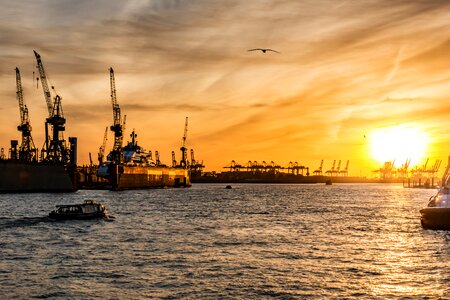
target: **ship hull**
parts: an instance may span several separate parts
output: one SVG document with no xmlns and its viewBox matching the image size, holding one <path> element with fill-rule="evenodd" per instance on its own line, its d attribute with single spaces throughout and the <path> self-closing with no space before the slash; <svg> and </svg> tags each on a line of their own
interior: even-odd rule
<svg viewBox="0 0 450 300">
<path fill-rule="evenodd" d="M 420 210 L 421 216 L 421 224 L 424 229 L 443 230 L 450 230 L 450 207 L 446 208 L 436 207 L 428 207 Z"/>
<path fill-rule="evenodd" d="M 41 192 L 72 192 L 77 190 L 76 185 L 72 180 L 71 177 L 64 166 L 60 165 L 56 165 L 39 163 L 24 163 L 16 161 L 6 160 L 0 160 L 0 193 L 18 193 Z"/>
<path fill-rule="evenodd" d="M 190 178 L 190 174 L 188 170 L 183 168 L 158 167 L 148 166 L 141 166 L 111 165 L 111 173 L 112 189 L 115 190 L 142 189 L 171 187 L 187 187 L 191 186 Z"/>
</svg>

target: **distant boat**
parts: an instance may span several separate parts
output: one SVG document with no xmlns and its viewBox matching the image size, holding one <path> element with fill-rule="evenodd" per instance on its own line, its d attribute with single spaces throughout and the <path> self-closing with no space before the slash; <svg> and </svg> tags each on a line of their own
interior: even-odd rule
<svg viewBox="0 0 450 300">
<path fill-rule="evenodd" d="M 430 198 L 429 202 L 426 208 L 420 209 L 421 217 L 421 224 L 424 229 L 443 230 L 450 230 L 450 176 L 449 172 L 450 164 L 450 156 L 446 171 L 445 170 L 441 186 L 436 194 Z"/>
<path fill-rule="evenodd" d="M 332 185 L 332 181 L 329 179 L 327 180 L 326 180 L 325 184 L 328 185 Z"/>
<path fill-rule="evenodd" d="M 224 188 L 228 189 L 232 189 L 232 186 L 230 185 L 228 185 Z"/>
<path fill-rule="evenodd" d="M 49 213 L 49 218 L 59 220 L 80 220 L 89 219 L 104 218 L 108 217 L 106 209 L 104 205 L 100 203 L 97 203 L 93 200 L 85 200 L 83 204 L 63 205 L 57 205 L 55 210 Z"/>
</svg>

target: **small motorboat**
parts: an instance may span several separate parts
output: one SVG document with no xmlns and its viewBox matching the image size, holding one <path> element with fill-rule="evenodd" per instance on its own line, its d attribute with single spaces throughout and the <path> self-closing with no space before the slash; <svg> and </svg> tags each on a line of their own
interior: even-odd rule
<svg viewBox="0 0 450 300">
<path fill-rule="evenodd" d="M 449 163 L 444 174 L 441 185 L 438 191 L 434 196 L 430 197 L 427 207 L 420 210 L 421 216 L 421 224 L 424 229 L 443 230 L 450 230 L 450 176 L 449 172 L 450 164 L 450 156 L 449 158 Z"/>
<path fill-rule="evenodd" d="M 57 205 L 56 209 L 49 213 L 49 218 L 60 220 L 83 220 L 87 219 L 108 218 L 107 211 L 105 207 L 102 203 L 97 203 L 93 200 L 85 200 L 83 204 L 63 205 Z"/>
</svg>

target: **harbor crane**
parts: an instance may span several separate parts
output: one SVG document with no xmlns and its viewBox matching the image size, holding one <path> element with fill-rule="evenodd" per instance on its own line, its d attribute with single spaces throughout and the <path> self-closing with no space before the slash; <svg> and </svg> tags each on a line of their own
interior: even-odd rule
<svg viewBox="0 0 450 300">
<path fill-rule="evenodd" d="M 328 170 L 324 173 L 330 176 L 333 176 L 335 174 L 335 170 L 336 160 L 334 160 L 331 169 Z"/>
<path fill-rule="evenodd" d="M 16 66 L 16 81 L 17 91 L 16 93 L 19 104 L 20 116 L 21 122 L 19 126 L 18 125 L 18 130 L 22 132 L 22 141 L 19 150 L 19 158 L 20 160 L 29 162 L 37 160 L 37 150 L 34 143 L 31 135 L 32 127 L 31 128 L 28 112 L 28 107 L 24 104 L 23 95 L 23 91 L 21 81 L 21 77 L 19 69 Z"/>
<path fill-rule="evenodd" d="M 184 134 L 182 140 L 182 145 L 180 149 L 181 151 L 180 167 L 185 168 L 187 164 L 187 149 L 185 146 L 187 137 L 188 125 L 188 117 L 186 117 L 185 121 Z"/>
<path fill-rule="evenodd" d="M 155 162 L 156 166 L 161 166 L 160 155 L 159 157 L 159 152 L 157 149 L 155 152 Z"/>
<path fill-rule="evenodd" d="M 401 167 L 397 169 L 397 174 L 402 178 L 407 178 L 408 176 L 408 169 L 410 165 L 411 161 L 411 158 L 407 158 L 409 159 L 406 159 L 405 163 L 401 165 Z"/>
<path fill-rule="evenodd" d="M 191 175 L 194 176 L 200 176 L 203 170 L 204 166 L 202 160 L 201 162 L 196 160 L 194 154 L 194 149 L 192 149 L 190 150 L 191 158 L 190 167 Z"/>
<path fill-rule="evenodd" d="M 172 151 L 171 156 L 172 154 L 172 167 L 176 167 L 177 165 L 177 163 L 175 155 L 175 151 Z M 181 165 L 181 162 L 180 163 Z"/>
<path fill-rule="evenodd" d="M 334 173 L 335 173 L 336 176 L 339 176 L 340 172 L 341 164 L 341 160 L 339 160 L 338 163 L 338 165 Z"/>
<path fill-rule="evenodd" d="M 192 149 L 190 150 L 191 158 L 191 166 L 195 165 L 196 163 L 194 152 L 194 149 Z"/>
<path fill-rule="evenodd" d="M 313 174 L 316 176 L 322 176 L 323 161 L 322 159 L 319 167 L 317 170 L 313 171 Z"/>
<path fill-rule="evenodd" d="M 344 170 L 342 170 L 338 173 L 343 176 L 348 176 L 349 160 L 347 160 Z"/>
<path fill-rule="evenodd" d="M 105 152 L 106 145 L 107 139 L 108 127 L 106 127 L 104 135 L 103 142 L 99 149 L 98 155 L 98 159 L 99 165 L 101 165 L 103 161 Z"/>
<path fill-rule="evenodd" d="M 110 128 L 111 131 L 114 132 L 114 144 L 112 152 L 110 153 L 111 157 L 110 158 L 112 162 L 116 163 L 120 163 L 122 160 L 122 154 L 123 134 L 125 123 L 125 116 L 122 124 L 120 107 L 117 101 L 114 71 L 111 66 L 109 70 L 110 72 L 110 80 L 111 96 L 111 100 L 113 112 L 113 124 Z"/>
<path fill-rule="evenodd" d="M 70 157 L 69 149 L 66 147 L 63 133 L 65 130 L 65 124 L 66 120 L 64 117 L 61 102 L 61 97 L 57 94 L 52 101 L 51 93 L 49 88 L 45 71 L 40 55 L 35 50 L 34 52 L 37 62 L 37 67 L 47 106 L 48 112 L 48 117 L 45 124 L 45 131 L 46 137 L 43 152 L 45 152 L 44 160 L 66 164 L 69 161 Z M 53 86 L 51 90 L 55 90 Z M 51 131 L 51 138 L 49 132 L 49 131 Z"/>
</svg>

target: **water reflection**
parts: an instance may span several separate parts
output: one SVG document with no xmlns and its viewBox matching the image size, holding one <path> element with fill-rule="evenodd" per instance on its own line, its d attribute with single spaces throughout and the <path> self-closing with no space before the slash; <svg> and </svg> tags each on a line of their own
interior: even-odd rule
<svg viewBox="0 0 450 300">
<path fill-rule="evenodd" d="M 121 193 L 102 191 L 81 191 L 75 194 L 57 195 L 37 194 L 24 198 L 19 195 L 0 195 L 0 282 L 7 298 L 49 297 L 58 298 L 94 298 L 100 294 L 105 298 L 239 298 L 252 299 L 271 298 L 290 299 L 313 298 L 380 299 L 410 297 L 414 298 L 449 297 L 450 235 L 445 232 L 422 230 L 418 211 L 435 191 L 408 189 L 390 185 L 335 185 L 331 186 L 307 185 L 234 185 L 232 190 L 225 190 L 222 185 L 195 185 L 192 189 L 173 190 L 130 191 Z M 39 219 L 27 220 L 28 216 L 45 216 L 57 204 L 78 203 L 85 199 L 103 200 L 108 208 L 116 217 L 115 222 L 94 221 L 48 222 Z"/>
</svg>

